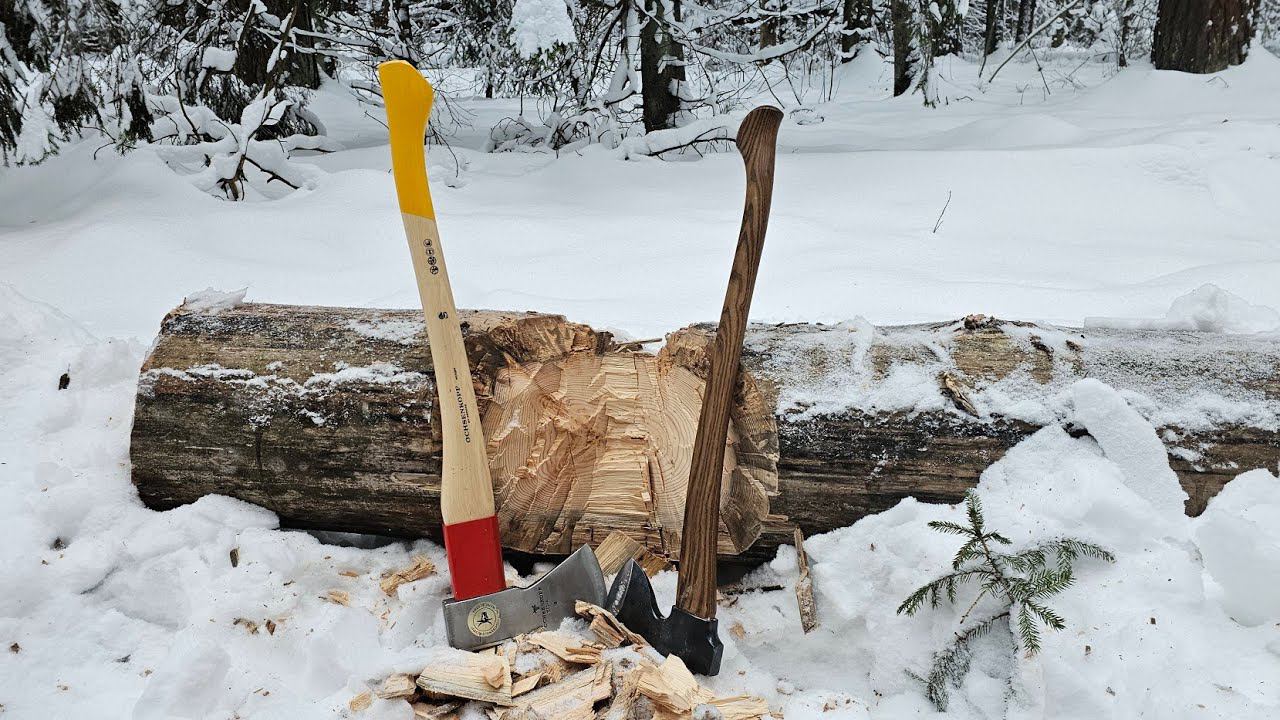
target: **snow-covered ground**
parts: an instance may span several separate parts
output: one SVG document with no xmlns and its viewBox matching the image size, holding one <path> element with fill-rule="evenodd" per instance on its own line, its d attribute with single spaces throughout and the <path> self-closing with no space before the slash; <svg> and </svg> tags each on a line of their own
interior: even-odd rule
<svg viewBox="0 0 1280 720">
<path fill-rule="evenodd" d="M 36 168 L 0 169 L 0 704 L 3 718 L 300 718 L 344 716 L 349 698 L 391 670 L 414 670 L 443 638 L 439 608 L 448 580 L 439 574 L 383 596 L 378 574 L 423 553 L 444 567 L 441 550 L 427 541 L 361 550 L 278 529 L 272 513 L 218 496 L 163 514 L 143 509 L 128 480 L 128 440 L 137 370 L 162 315 L 192 290 L 244 288 L 258 301 L 408 307 L 417 303 L 380 128 L 333 86 L 314 105 L 345 150 L 313 158 L 315 186 L 274 202 L 225 203 L 200 192 L 146 148 L 121 158 L 89 141 Z M 926 111 L 915 97 L 885 100 L 886 69 L 861 61 L 845 71 L 837 101 L 813 106 L 782 126 L 774 211 L 753 310 L 755 320 L 911 322 L 977 313 L 1066 324 L 1139 324 L 1246 332 L 1280 330 L 1280 61 L 1260 50 L 1242 67 L 1209 77 L 1058 63 L 1041 76 L 1030 66 L 1010 65 L 992 88 L 976 88 L 973 65 L 944 66 L 951 104 Z M 1080 562 L 1077 582 L 1051 603 L 1069 620 L 1036 657 L 1013 659 L 998 632 L 977 647 L 972 671 L 949 707 L 955 717 L 1265 718 L 1280 715 L 1280 484 L 1269 467 L 1238 478 L 1194 521 L 1169 511 L 1170 475 L 1150 426 L 1104 385 L 1073 388 L 1074 418 L 1093 438 L 1046 427 L 987 471 L 980 486 L 990 524 L 1022 545 L 1068 533 L 1115 550 L 1116 564 Z M 646 338 L 717 315 L 741 210 L 741 163 L 732 152 L 693 162 L 628 160 L 597 146 L 571 156 L 481 152 L 485 127 L 518 109 L 515 101 L 465 101 L 477 124 L 447 152 L 430 153 L 436 202 L 458 301 L 462 306 L 551 311 Z M 961 509 L 911 501 L 809 542 L 821 626 L 801 636 L 793 597 L 794 557 L 786 550 L 749 580 L 787 589 L 743 595 L 722 614 L 728 658 L 715 687 L 759 693 L 787 717 L 913 717 L 933 713 L 916 680 L 955 629 L 962 606 L 902 617 L 893 612 L 906 593 L 947 569 L 957 541 L 926 529 L 928 519 L 960 519 Z M 403 702 L 374 704 L 361 718 L 405 718 Z M 321 598 L 334 588 L 351 593 L 348 607 Z M 669 602 L 675 576 L 657 579 Z"/>
</svg>

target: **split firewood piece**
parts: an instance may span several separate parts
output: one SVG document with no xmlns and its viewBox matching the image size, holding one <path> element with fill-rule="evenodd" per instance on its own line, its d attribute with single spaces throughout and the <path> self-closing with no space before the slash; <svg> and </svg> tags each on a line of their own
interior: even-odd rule
<svg viewBox="0 0 1280 720">
<path fill-rule="evenodd" d="M 370 692 L 366 691 L 353 696 L 348 703 L 349 709 L 354 712 L 360 712 L 369 708 L 372 704 L 372 697 Z"/>
<path fill-rule="evenodd" d="M 431 703 L 421 702 L 411 703 L 415 720 L 456 720 L 463 703 L 456 701 L 444 703 Z"/>
<path fill-rule="evenodd" d="M 511 703 L 513 707 L 497 709 L 492 716 L 495 720 L 524 720 L 528 718 L 543 718 L 561 720 L 595 720 L 595 704 L 612 696 L 613 688 L 611 677 L 612 664 L 602 663 L 574 674 L 558 683 L 548 685 L 523 695 Z"/>
<path fill-rule="evenodd" d="M 751 696 L 732 696 L 734 697 L 717 698 L 705 704 L 715 707 L 718 711 L 720 720 L 750 720 L 760 717 L 770 712 L 768 705 L 762 698 Z"/>
<path fill-rule="evenodd" d="M 710 691 L 702 688 L 680 658 L 674 654 L 668 656 L 661 665 L 644 667 L 639 671 L 638 692 L 652 701 L 658 711 L 665 711 L 677 716 L 688 715 L 698 705 L 710 702 L 714 697 Z"/>
<path fill-rule="evenodd" d="M 418 689 L 414 677 L 408 674 L 398 674 L 387 677 L 376 691 L 377 696 L 384 699 L 403 698 L 409 698 L 416 694 Z"/>
<path fill-rule="evenodd" d="M 598 715 L 600 720 L 632 720 L 650 716 L 652 712 L 652 704 L 640 695 L 638 689 L 642 666 L 638 669 L 634 664 L 624 668 L 622 663 L 616 663 L 613 682 L 615 690 L 610 706 Z"/>
<path fill-rule="evenodd" d="M 424 669 L 416 681 L 419 688 L 430 693 L 448 697 L 472 699 L 503 705 L 510 705 L 512 701 L 512 682 L 510 666 L 504 654 L 455 652 L 449 655 L 448 659 L 436 662 Z"/>
<path fill-rule="evenodd" d="M 529 635 L 528 639 L 530 643 L 547 650 L 564 660 L 573 663 L 590 665 L 598 663 L 601 658 L 602 646 L 565 633 L 554 631 L 545 631 Z"/>
<path fill-rule="evenodd" d="M 605 646 L 609 648 L 619 647 L 625 641 L 637 646 L 644 646 L 648 644 L 642 636 L 630 630 L 609 611 L 594 604 L 578 600 L 575 604 L 575 611 L 580 617 L 591 617 L 590 629 Z"/>
<path fill-rule="evenodd" d="M 543 672 L 537 671 L 524 676 L 513 682 L 512 689 L 512 697 L 519 696 L 536 688 L 543 676 Z"/>
<path fill-rule="evenodd" d="M 813 593 L 812 580 L 807 555 L 803 546 L 803 535 L 801 529 L 797 528 L 794 531 L 794 545 L 797 553 L 798 575 L 795 590 L 803 632 L 807 634 L 817 626 L 816 609 Z"/>
<path fill-rule="evenodd" d="M 525 676 L 536 672 L 542 674 L 541 683 L 545 685 L 556 683 L 581 669 L 579 665 L 567 661 L 542 648 L 531 643 L 526 636 L 520 641 L 519 652 L 525 663 L 537 663 L 526 667 Z"/>
<path fill-rule="evenodd" d="M 656 554 L 622 531 L 615 530 L 608 535 L 594 551 L 605 575 L 616 574 L 628 560 L 633 559 L 640 564 L 646 575 L 650 577 L 667 568 L 669 564 L 666 558 Z"/>
<path fill-rule="evenodd" d="M 426 556 L 415 556 L 411 565 L 405 568 L 397 570 L 391 570 L 383 574 L 379 584 L 382 590 L 387 596 L 393 596 L 400 585 L 422 579 L 435 573 L 436 569 L 435 565 Z"/>
</svg>

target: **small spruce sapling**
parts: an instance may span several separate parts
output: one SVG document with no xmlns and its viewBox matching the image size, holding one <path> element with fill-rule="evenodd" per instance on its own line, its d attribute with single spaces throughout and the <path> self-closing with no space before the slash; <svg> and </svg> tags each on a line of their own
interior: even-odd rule
<svg viewBox="0 0 1280 720">
<path fill-rule="evenodd" d="M 927 698 L 942 712 L 947 708 L 949 688 L 958 686 L 970 667 L 972 642 L 986 634 L 1000 621 L 1009 622 L 1015 648 L 1020 648 L 1029 658 L 1041 649 L 1041 625 L 1057 631 L 1065 627 L 1065 619 L 1046 604 L 1046 600 L 1073 583 L 1073 562 L 1082 557 L 1114 562 L 1114 555 L 1102 547 L 1073 538 L 1054 539 L 1013 554 L 998 552 L 996 548 L 1011 545 L 1011 540 L 997 532 L 987 530 L 980 500 L 975 491 L 969 490 L 965 500 L 967 524 L 939 521 L 928 522 L 928 527 L 943 533 L 961 536 L 966 540 L 952 559 L 952 572 L 922 586 L 909 595 L 896 610 L 898 614 L 913 615 L 927 605 L 936 609 L 944 598 L 954 605 L 960 587 L 972 582 L 978 583 L 978 593 L 960 618 L 959 624 L 964 625 L 981 600 L 991 596 L 1003 609 L 957 633 L 952 645 L 936 654 L 927 677 L 914 676 L 925 684 Z"/>
</svg>

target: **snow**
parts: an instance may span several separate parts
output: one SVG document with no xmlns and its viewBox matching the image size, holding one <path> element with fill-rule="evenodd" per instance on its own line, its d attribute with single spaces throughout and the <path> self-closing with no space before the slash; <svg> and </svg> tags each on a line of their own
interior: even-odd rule
<svg viewBox="0 0 1280 720">
<path fill-rule="evenodd" d="M 1204 558 L 1207 574 L 1214 580 L 1222 594 L 1220 601 L 1233 618 L 1244 625 L 1257 626 L 1280 618 L 1280 564 L 1274 560 L 1280 553 L 1280 479 L 1263 469 L 1257 469 L 1238 476 L 1210 501 L 1205 512 L 1194 520 L 1196 542 Z"/>
<path fill-rule="evenodd" d="M 216 495 L 164 513 L 144 509 L 129 479 L 128 442 L 139 369 L 161 319 L 181 299 L 223 309 L 243 300 L 243 291 L 187 293 L 193 287 L 249 288 L 261 302 L 415 308 L 417 304 L 381 126 L 330 83 L 314 98 L 341 151 L 295 159 L 310 181 L 277 201 L 226 203 L 195 188 L 150 148 L 119 157 L 86 140 L 38 166 L 0 169 L 0 620 L 0 700 L 7 718 L 345 718 L 349 700 L 391 672 L 420 669 L 444 643 L 440 602 L 449 590 L 442 550 L 432 542 L 393 542 L 282 530 L 271 512 Z M 753 308 L 754 321 L 825 321 L 838 384 L 804 386 L 785 402 L 827 411 L 862 404 L 923 409 L 944 401 L 924 374 L 874 378 L 862 362 L 874 325 L 946 320 L 977 312 L 1073 327 L 1090 317 L 1136 317 L 1228 334 L 1266 331 L 1266 307 L 1280 307 L 1274 201 L 1280 189 L 1280 61 L 1257 51 L 1245 65 L 1211 77 L 1049 62 L 1047 98 L 1034 69 L 1014 62 L 980 91 L 972 63 L 944 61 L 938 73 L 947 105 L 924 111 L 916 98 L 886 99 L 886 68 L 867 52 L 841 72 L 837 99 L 783 125 L 772 220 Z M 1003 383 L 974 392 L 981 413 L 1010 412 L 1050 423 L 987 469 L 978 485 L 990 524 L 1021 546 L 1067 534 L 1113 549 L 1117 563 L 1079 562 L 1076 582 L 1051 602 L 1069 621 L 1034 658 L 1014 657 L 1000 631 L 975 646 L 974 664 L 947 713 L 952 717 L 1270 718 L 1280 713 L 1280 496 L 1273 468 L 1242 467 L 1200 519 L 1183 520 L 1162 441 L 1179 453 L 1196 453 L 1151 428 L 1174 418 L 1275 427 L 1280 411 L 1263 390 L 1233 396 L 1212 380 L 1244 335 L 1221 334 L 1213 357 L 1195 357 L 1203 383 L 1119 393 L 1100 382 L 1043 388 L 1041 396 Z M 475 117 L 447 152 L 430 149 L 432 167 L 457 168 L 458 181 L 433 187 L 456 296 L 462 306 L 552 312 L 647 339 L 717 315 L 741 212 L 741 160 L 731 151 L 677 164 L 589 145 L 575 153 L 482 153 L 490 125 L 517 112 L 518 100 L 459 100 Z M 754 588 L 720 614 L 727 656 L 716 689 L 760 694 L 788 718 L 898 719 L 934 713 L 914 679 L 954 634 L 969 598 L 909 618 L 893 612 L 907 592 L 947 570 L 957 543 L 924 527 L 928 520 L 959 520 L 963 509 L 911 500 L 808 542 L 820 627 L 802 635 L 794 599 L 795 555 L 788 547 L 746 579 Z M 172 371 L 278 385 L 282 391 L 325 392 L 335 382 L 414 382 L 414 373 L 390 366 L 336 367 L 304 383 L 207 365 Z M 425 554 L 442 571 L 384 596 L 377 579 Z M 369 323 L 368 336 L 410 343 L 419 326 Z M 405 718 L 404 704 L 378 701 L 359 718 Z M 661 601 L 673 601 L 676 576 L 655 578 Z M 350 593 L 349 607 L 322 599 L 333 588 Z M 1085 351 L 1108 352 L 1104 328 Z"/>
<path fill-rule="evenodd" d="M 369 322 L 354 320 L 348 321 L 347 327 L 359 335 L 373 339 L 387 340 L 407 345 L 412 344 L 425 332 L 425 324 L 421 321 L 379 319 Z"/>
<path fill-rule="evenodd" d="M 224 310 L 234 308 L 243 303 L 248 287 L 230 291 L 216 290 L 210 287 L 204 290 L 192 292 L 187 294 L 182 304 L 184 308 L 190 311 L 211 314 L 217 314 Z"/>
<path fill-rule="evenodd" d="M 1251 304 L 1243 298 L 1208 282 L 1192 291 L 1175 299 L 1163 318 L 1153 319 L 1109 318 L 1085 318 L 1085 327 L 1101 327 L 1148 330 L 1184 330 L 1221 333 L 1252 333 L 1280 331 L 1280 313 L 1269 307 Z"/>
<path fill-rule="evenodd" d="M 231 72 L 237 57 L 235 50 L 214 47 L 206 47 L 201 57 L 201 67 L 215 70 L 221 72 Z"/>
<path fill-rule="evenodd" d="M 1084 379 L 1076 382 L 1072 388 L 1075 418 L 1092 436 L 1107 455 L 1124 474 L 1126 485 L 1168 517 L 1181 516 L 1187 496 L 1176 475 L 1168 466 L 1166 449 L 1154 429 L 1115 389 L 1095 379 Z"/>
<path fill-rule="evenodd" d="M 513 40 L 519 54 L 525 58 L 530 58 L 542 51 L 551 49 L 558 43 L 567 45 L 576 42 L 576 37 L 565 0 L 516 0 L 512 8 L 511 26 L 513 30 Z"/>
</svg>

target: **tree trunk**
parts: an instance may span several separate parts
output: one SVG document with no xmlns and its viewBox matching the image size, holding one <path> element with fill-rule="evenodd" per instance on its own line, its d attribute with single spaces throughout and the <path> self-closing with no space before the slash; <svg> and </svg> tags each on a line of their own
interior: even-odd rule
<svg viewBox="0 0 1280 720">
<path fill-rule="evenodd" d="M 862 46 L 869 40 L 873 27 L 874 20 L 871 0 L 843 0 L 842 10 L 841 53 L 841 63 L 848 62 L 857 56 Z"/>
<path fill-rule="evenodd" d="M 893 93 L 896 98 L 910 90 L 915 71 L 914 32 L 915 17 L 911 4 L 912 0 L 890 0 L 890 16 L 893 51 L 894 84 Z"/>
<path fill-rule="evenodd" d="M 269 74 L 267 64 L 278 41 L 252 30 L 245 35 L 244 45 L 237 56 L 233 71 L 237 78 L 251 86 L 262 86 L 267 80 Z M 297 86 L 314 89 L 319 87 L 321 78 L 316 54 L 301 50 L 292 50 L 285 59 L 286 71 L 280 82 L 281 86 Z M 293 26 L 300 30 L 313 31 L 312 0 L 265 0 L 265 6 L 269 12 L 282 20 L 291 12 L 297 12 Z M 297 35 L 297 45 L 309 50 L 314 44 L 314 39 L 305 35 Z M 236 6 L 246 11 L 251 0 L 236 0 Z"/>
<path fill-rule="evenodd" d="M 1280 341 L 1258 337 L 1169 332 L 1073 330 L 968 317 L 964 322 L 885 328 L 810 325 L 750 326 L 731 423 L 721 495 L 720 553 L 764 559 L 799 526 L 807 535 L 842 527 L 910 496 L 933 502 L 957 502 L 985 468 L 1041 426 L 980 411 L 984 386 L 1032 402 L 1061 393 L 1080 377 L 1094 377 L 1149 398 L 1150 407 L 1177 406 L 1193 388 L 1260 402 L 1274 418 L 1280 411 Z M 165 510 L 217 492 L 268 507 L 290 526 L 401 536 L 439 536 L 440 437 L 429 351 L 419 312 L 249 304 L 214 314 L 180 308 L 166 317 L 139 384 L 131 447 L 133 481 L 147 506 Z M 684 491 L 713 328 L 699 325 L 671 334 L 659 355 L 635 352 L 590 327 L 535 313 L 465 312 L 464 332 L 478 395 L 505 547 L 526 552 L 563 554 L 619 528 L 654 552 L 674 559 L 679 551 Z M 1280 462 L 1280 430 L 1264 423 L 1160 429 L 1195 514 L 1235 473 Z M 894 376 L 936 382 L 945 401 L 914 411 L 805 406 L 838 393 L 856 400 Z"/>
<path fill-rule="evenodd" d="M 678 92 L 679 84 L 685 80 L 683 47 L 659 21 L 669 16 L 677 23 L 681 18 L 680 0 L 644 0 L 644 6 L 647 14 L 642 14 L 640 34 L 641 75 L 643 110 L 643 123 L 647 132 L 675 127 L 681 111 L 681 103 Z"/>
<path fill-rule="evenodd" d="M 1153 41 L 1152 62 L 1157 69 L 1201 73 L 1217 72 L 1245 61 L 1254 32 L 1257 6 L 1256 0 L 1160 0 Z"/>
<path fill-rule="evenodd" d="M 933 0 L 938 9 L 939 17 L 934 17 L 931 11 L 927 10 L 930 36 L 933 59 L 959 53 L 962 49 L 962 30 L 964 17 L 960 13 L 955 0 Z"/>
<path fill-rule="evenodd" d="M 774 16 L 762 22 L 760 28 L 758 49 L 764 49 L 772 46 L 778 43 L 778 19 Z M 760 0 L 759 5 L 761 9 L 781 9 L 778 0 Z"/>
<path fill-rule="evenodd" d="M 1019 0 L 1015 36 L 1015 42 L 1022 42 L 1034 28 L 1034 24 L 1036 8 L 1036 0 Z"/>
<path fill-rule="evenodd" d="M 987 0 L 985 21 L 984 56 L 989 56 L 995 52 L 1001 39 L 1001 26 L 1003 22 L 1004 10 L 1004 0 Z"/>
</svg>

